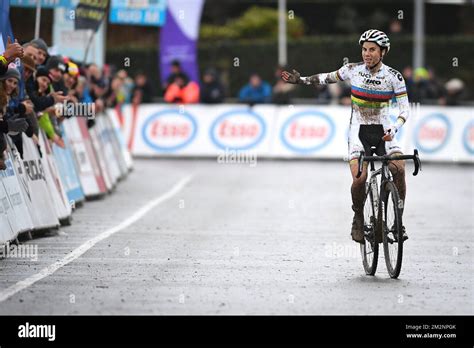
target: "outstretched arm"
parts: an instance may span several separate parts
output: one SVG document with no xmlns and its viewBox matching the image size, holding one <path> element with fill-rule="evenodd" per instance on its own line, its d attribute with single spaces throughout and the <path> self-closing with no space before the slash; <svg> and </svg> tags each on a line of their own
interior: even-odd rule
<svg viewBox="0 0 474 348">
<path fill-rule="evenodd" d="M 339 73 L 339 70 L 327 73 L 323 73 L 317 74 L 307 77 L 302 77 L 298 71 L 294 70 L 292 74 L 286 71 L 282 71 L 281 77 L 285 82 L 294 84 L 317 85 L 323 85 L 338 82 L 344 80 Z"/>
</svg>

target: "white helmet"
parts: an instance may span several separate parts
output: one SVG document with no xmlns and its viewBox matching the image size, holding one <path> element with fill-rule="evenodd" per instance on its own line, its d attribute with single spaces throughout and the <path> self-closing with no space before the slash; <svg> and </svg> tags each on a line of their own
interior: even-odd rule
<svg viewBox="0 0 474 348">
<path fill-rule="evenodd" d="M 390 49 L 390 42 L 388 36 L 383 32 L 375 29 L 371 29 L 366 31 L 360 36 L 359 43 L 361 45 L 366 41 L 375 43 L 382 48 L 386 48 L 387 50 L 387 54 Z"/>
</svg>

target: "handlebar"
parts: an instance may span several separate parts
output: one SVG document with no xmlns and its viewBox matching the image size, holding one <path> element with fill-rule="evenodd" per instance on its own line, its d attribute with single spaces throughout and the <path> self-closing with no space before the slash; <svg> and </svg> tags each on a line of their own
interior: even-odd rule
<svg viewBox="0 0 474 348">
<path fill-rule="evenodd" d="M 421 161 L 419 157 L 418 150 L 414 148 L 414 154 L 412 155 L 391 156 L 387 155 L 381 156 L 365 156 L 365 152 L 361 150 L 358 160 L 358 172 L 356 176 L 358 178 L 361 176 L 363 168 L 363 162 L 370 162 L 379 161 L 386 162 L 394 160 L 402 160 L 413 159 L 415 168 L 412 176 L 416 176 L 421 169 Z"/>
</svg>

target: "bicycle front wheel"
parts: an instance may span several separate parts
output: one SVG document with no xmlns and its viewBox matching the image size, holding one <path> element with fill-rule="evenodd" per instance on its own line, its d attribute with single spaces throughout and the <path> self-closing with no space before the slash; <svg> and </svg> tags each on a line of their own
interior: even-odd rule
<svg viewBox="0 0 474 348">
<path fill-rule="evenodd" d="M 382 200 L 383 204 L 382 218 L 383 236 L 383 243 L 385 260 L 388 272 L 391 278 L 397 278 L 401 271 L 403 251 L 403 242 L 401 218 L 401 210 L 400 210 L 402 202 L 400 200 L 397 188 L 393 182 L 389 181 L 385 183 L 384 196 Z"/>
<path fill-rule="evenodd" d="M 366 194 L 364 204 L 364 233 L 365 243 L 360 245 L 360 247 L 364 269 L 367 275 L 374 275 L 377 269 L 379 245 L 375 240 L 376 216 L 374 205 L 374 195 L 371 188 L 370 183 L 366 183 Z"/>
</svg>

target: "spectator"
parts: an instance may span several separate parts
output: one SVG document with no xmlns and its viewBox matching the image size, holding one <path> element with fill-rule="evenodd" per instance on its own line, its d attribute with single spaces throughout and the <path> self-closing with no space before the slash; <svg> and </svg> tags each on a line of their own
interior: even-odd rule
<svg viewBox="0 0 474 348">
<path fill-rule="evenodd" d="M 62 103 L 67 97 L 62 95 L 62 92 L 53 92 L 49 93 L 49 85 L 51 82 L 48 70 L 44 66 L 40 66 L 36 72 L 36 79 L 31 77 L 25 82 L 26 88 L 26 92 L 28 96 L 33 103 L 35 112 L 40 112 L 52 106 L 56 103 Z M 48 87 L 48 91 L 40 96 L 38 93 L 38 85 L 39 81 L 43 82 L 43 86 L 46 82 L 47 79 L 47 84 L 44 86 Z"/>
<path fill-rule="evenodd" d="M 164 100 L 169 103 L 181 103 L 185 104 L 192 103 L 198 103 L 200 94 L 199 85 L 193 81 L 188 81 L 186 74 L 177 74 L 175 77 L 175 82 L 169 85 L 164 96 Z"/>
<path fill-rule="evenodd" d="M 266 103 L 270 102 L 271 98 L 271 87 L 269 83 L 262 80 L 258 74 L 252 74 L 249 79 L 249 83 L 242 88 L 239 93 L 239 100 L 242 102 L 248 103 L 251 105 L 261 103 Z"/>
<path fill-rule="evenodd" d="M 91 64 L 87 67 L 86 72 L 88 80 L 89 89 L 89 93 L 92 99 L 96 106 L 95 108 L 97 114 L 104 110 L 104 102 L 102 98 L 107 91 L 107 84 L 101 71 L 96 64 Z"/>
<path fill-rule="evenodd" d="M 122 69 L 117 72 L 116 76 L 122 80 L 123 82 L 123 92 L 125 100 L 123 101 L 126 103 L 131 103 L 132 91 L 134 87 L 134 81 L 128 75 L 127 71 L 123 69 Z M 150 102 L 151 100 L 151 95 L 150 97 Z M 145 77 L 146 79 L 146 74 Z"/>
<path fill-rule="evenodd" d="M 0 76 L 1 76 L 6 73 L 8 69 L 8 65 L 12 62 L 17 58 L 22 58 L 24 54 L 24 50 L 22 46 L 20 46 L 16 39 L 14 43 L 12 43 L 10 37 L 8 37 L 7 42 L 7 46 L 5 51 L 0 57 Z"/>
<path fill-rule="evenodd" d="M 140 72 L 135 76 L 135 84 L 132 90 L 132 102 L 135 104 L 148 103 L 152 103 L 152 89 L 150 84 L 148 81 L 147 77 L 144 73 Z"/>
<path fill-rule="evenodd" d="M 68 90 L 64 84 L 63 79 L 63 75 L 66 71 L 66 64 L 65 64 L 62 56 L 56 55 L 58 56 L 51 56 L 48 60 L 46 65 L 46 69 L 47 69 L 52 81 L 52 86 L 55 91 L 63 91 L 62 95 L 67 95 Z"/>
<path fill-rule="evenodd" d="M 105 102 L 105 106 L 108 107 L 113 108 L 117 106 L 119 106 L 124 103 L 125 97 L 123 91 L 123 85 L 124 83 L 122 79 L 117 76 L 115 76 L 112 80 L 110 86 L 110 87 L 107 92 L 104 96 Z"/>
<path fill-rule="evenodd" d="M 29 55 L 25 53 L 24 57 L 21 59 L 23 67 L 23 77 L 24 81 L 28 81 L 33 75 L 36 71 L 36 67 L 34 59 Z"/>
<path fill-rule="evenodd" d="M 173 60 L 171 64 L 171 74 L 167 77 L 165 82 L 163 85 L 163 89 L 164 93 L 165 93 L 168 87 L 175 82 L 176 77 L 180 77 L 185 79 L 185 81 L 186 85 L 189 81 L 189 77 L 182 71 L 181 64 L 178 60 Z"/>
<path fill-rule="evenodd" d="M 25 56 L 28 56 L 33 59 L 35 65 L 39 65 L 39 50 L 30 42 L 31 43 L 26 43 L 23 45 L 24 53 Z"/>
<path fill-rule="evenodd" d="M 31 127 L 34 138 L 35 141 L 37 141 L 39 133 L 39 128 L 38 121 L 36 115 L 34 111 L 35 107 L 28 94 L 26 91 L 26 82 L 34 80 L 33 77 L 34 73 L 36 73 L 35 63 L 33 59 L 25 53 L 24 57 L 22 58 L 23 74 L 23 82 L 20 88 L 24 89 L 22 94 L 23 94 L 26 100 L 28 100 L 28 104 L 30 104 L 32 109 L 26 115 L 27 120 L 30 127 Z"/>
<path fill-rule="evenodd" d="M 6 149 L 6 143 L 4 135 L 10 132 L 21 132 L 25 131 L 28 127 L 28 123 L 24 118 L 18 117 L 11 117 L 7 120 L 7 111 L 9 99 L 9 90 L 13 91 L 16 87 L 12 88 L 10 86 L 7 90 L 7 81 L 10 75 L 16 75 L 9 70 L 0 77 L 0 144 L 0 170 L 5 170 L 6 168 L 4 153 Z M 19 78 L 19 72 L 18 75 Z"/>
<path fill-rule="evenodd" d="M 28 123 L 25 116 L 33 111 L 33 105 L 28 101 L 22 101 L 17 104 L 13 103 L 13 99 L 17 97 L 19 93 L 19 83 L 21 79 L 21 76 L 18 70 L 14 68 L 9 68 L 7 72 L 0 78 L 3 89 L 7 97 L 7 104 L 6 111 L 4 115 L 5 120 L 14 122 L 21 119 L 24 125 L 26 121 L 26 129 L 22 130 L 26 132 L 30 138 L 33 134 L 33 128 Z M 21 132 L 10 130 L 8 134 L 11 136 L 21 156 L 23 155 Z"/>
<path fill-rule="evenodd" d="M 79 75 L 77 84 L 75 89 L 75 93 L 74 95 L 78 101 L 78 102 L 85 103 L 91 103 L 93 102 L 92 98 L 89 93 L 89 90 L 87 86 L 87 80 L 85 76 Z"/>
<path fill-rule="evenodd" d="M 402 23 L 399 20 L 395 19 L 391 21 L 389 27 L 389 32 L 391 33 L 391 37 L 397 37 L 401 35 L 403 31 Z"/>
<path fill-rule="evenodd" d="M 55 143 L 59 146 L 64 148 L 65 145 L 58 132 L 58 130 L 53 121 L 56 117 L 56 110 L 54 106 L 50 106 L 43 111 L 38 113 L 39 121 L 39 125 L 41 129 L 43 129 L 48 139 Z M 39 67 L 36 76 L 36 84 L 35 82 L 36 89 L 35 94 L 39 97 L 45 97 L 51 94 L 50 91 L 52 91 L 52 87 L 51 83 L 53 82 L 52 77 L 45 68 Z"/>
<path fill-rule="evenodd" d="M 428 71 L 427 69 L 423 68 L 417 68 L 414 72 L 414 78 L 415 84 L 414 88 L 412 102 L 434 103 L 438 103 L 438 100 L 443 96 L 444 92 L 442 87 L 436 79 L 433 70 Z"/>
<path fill-rule="evenodd" d="M 9 68 L 5 74 L 0 77 L 1 82 L 3 85 L 7 98 L 8 104 L 5 116 L 6 119 L 13 117 L 17 114 L 23 116 L 26 111 L 26 105 L 20 103 L 18 107 L 12 106 L 11 101 L 14 98 L 19 95 L 19 89 L 18 85 L 21 78 L 20 74 L 18 70 L 14 68 Z"/>
<path fill-rule="evenodd" d="M 74 89 L 76 88 L 77 82 L 79 75 L 79 70 L 78 65 L 70 61 L 66 64 L 65 72 L 63 75 L 63 83 L 65 87 L 68 91 L 68 96 L 73 97 L 76 99 Z"/>
<path fill-rule="evenodd" d="M 37 39 L 33 40 L 32 39 L 31 43 L 34 47 L 38 49 L 37 65 L 44 65 L 47 60 L 49 56 L 48 52 L 48 48 L 44 40 L 40 38 Z"/>
<path fill-rule="evenodd" d="M 446 82 L 445 86 L 446 93 L 446 97 L 441 100 L 441 105 L 456 106 L 460 104 L 460 103 L 465 97 L 464 82 L 458 78 L 453 78 Z"/>
<path fill-rule="evenodd" d="M 273 87 L 272 102 L 275 104 L 283 105 L 284 104 L 291 104 L 291 94 L 297 86 L 295 85 L 284 82 L 281 78 L 281 73 L 287 69 L 282 66 L 278 66 L 275 71 L 275 83 Z"/>
<path fill-rule="evenodd" d="M 201 103 L 210 104 L 222 103 L 224 99 L 224 88 L 220 81 L 216 70 L 211 68 L 206 70 L 203 76 L 203 81 L 201 89 Z"/>
<path fill-rule="evenodd" d="M 402 74 L 405 80 L 406 87 L 409 100 L 413 101 L 415 97 L 414 92 L 415 94 L 415 85 L 413 73 L 413 70 L 411 66 L 407 66 L 402 70 Z"/>
<path fill-rule="evenodd" d="M 66 87 L 63 75 L 67 72 L 68 66 L 65 62 L 63 57 L 59 55 L 49 57 L 46 65 L 51 81 L 49 88 L 51 92 L 60 94 L 60 95 L 68 97 L 64 101 L 70 100 L 69 93 L 69 88 Z M 62 135 L 62 131 L 59 125 L 62 120 L 62 114 L 57 114 L 60 109 L 50 108 L 40 120 L 40 126 L 46 131 L 49 121 L 54 128 L 55 134 L 61 137 Z M 57 141 L 57 137 L 51 138 L 59 146 L 64 147 L 64 143 L 62 141 Z"/>
</svg>

